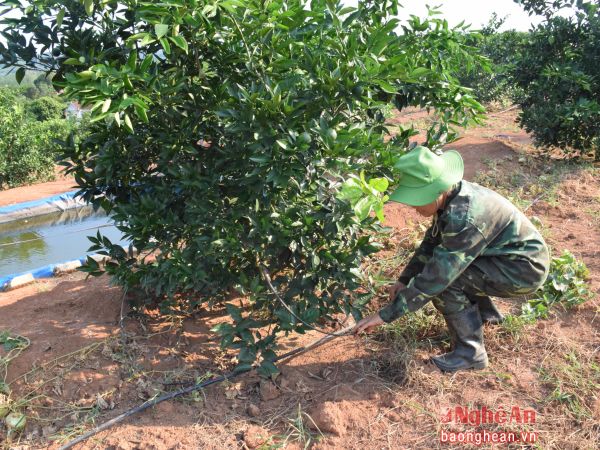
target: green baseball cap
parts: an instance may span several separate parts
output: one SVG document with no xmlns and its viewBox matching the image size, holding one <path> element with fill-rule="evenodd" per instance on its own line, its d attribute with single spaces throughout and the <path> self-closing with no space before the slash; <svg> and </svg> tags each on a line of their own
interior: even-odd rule
<svg viewBox="0 0 600 450">
<path fill-rule="evenodd" d="M 451 150 L 445 152 L 440 156 L 423 146 L 418 146 L 398 159 L 394 166 L 401 174 L 397 189 L 390 195 L 390 200 L 412 206 L 422 206 L 434 202 L 440 194 L 444 192 L 463 178 L 464 168 L 462 157 L 458 152 Z"/>
</svg>

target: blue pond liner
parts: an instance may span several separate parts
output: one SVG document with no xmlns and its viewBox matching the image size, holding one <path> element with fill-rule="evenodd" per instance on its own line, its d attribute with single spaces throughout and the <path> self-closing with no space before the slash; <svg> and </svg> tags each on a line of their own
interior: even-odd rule
<svg viewBox="0 0 600 450">
<path fill-rule="evenodd" d="M 33 210 L 42 206 L 51 205 L 61 202 L 70 200 L 75 198 L 78 191 L 76 190 L 65 193 L 56 195 L 38 200 L 29 201 L 6 206 L 0 208 L 0 215 L 4 215 L 24 210 Z"/>
<path fill-rule="evenodd" d="M 56 274 L 55 268 L 63 264 L 70 262 L 77 261 L 75 260 L 71 260 L 69 261 L 65 261 L 61 263 L 51 264 L 32 270 L 6 276 L 0 278 L 0 291 L 5 291 L 10 284 L 13 279 L 23 276 L 27 275 L 31 275 L 33 279 L 48 278 L 55 276 Z M 87 256 L 78 260 L 83 265 L 87 259 Z"/>
<path fill-rule="evenodd" d="M 89 204 L 83 202 L 81 197 L 76 196 L 78 191 L 71 191 L 69 192 L 37 200 L 19 203 L 12 205 L 0 207 L 0 224 L 7 224 L 12 222 L 30 218 L 58 211 L 64 211 L 84 206 Z M 70 266 L 70 270 L 74 270 L 78 265 L 84 264 L 88 256 L 97 256 L 88 254 L 82 257 L 70 259 L 66 261 L 50 264 L 34 269 L 2 276 L 0 276 L 0 292 L 17 286 L 10 285 L 17 277 L 25 277 L 29 282 L 33 279 L 47 278 L 55 276 L 59 272 L 64 272 L 64 270 L 56 270 L 67 263 Z"/>
</svg>

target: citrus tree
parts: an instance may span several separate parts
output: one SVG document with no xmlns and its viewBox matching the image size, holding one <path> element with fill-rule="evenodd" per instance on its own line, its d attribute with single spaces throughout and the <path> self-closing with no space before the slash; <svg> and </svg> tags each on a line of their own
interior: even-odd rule
<svg viewBox="0 0 600 450">
<path fill-rule="evenodd" d="M 520 2 L 530 14 L 540 14 L 545 16 L 545 20 L 531 31 L 522 47 L 518 62 L 514 67 L 513 77 L 524 93 L 519 102 L 522 109 L 519 119 L 521 126 L 532 133 L 537 145 L 559 148 L 567 153 L 592 154 L 595 160 L 600 160 L 600 79 L 597 75 L 597 69 L 600 62 L 600 11 L 597 2 L 577 0 L 524 0 Z M 567 7 L 573 8 L 574 15 L 559 15 L 560 11 Z"/>
<path fill-rule="evenodd" d="M 106 268 L 116 282 L 166 310 L 175 306 L 199 307 L 222 302 L 232 320 L 217 327 L 224 347 L 238 348 L 240 368 L 260 359 L 262 374 L 275 372 L 273 347 L 278 333 L 301 332 L 342 311 L 360 316 L 360 307 L 368 298 L 368 284 L 361 271 L 361 260 L 379 249 L 370 232 L 377 228 L 386 191 L 394 185 L 393 161 L 406 151 L 415 132 L 410 128 L 390 132 L 383 112 L 391 105 L 425 107 L 437 110 L 440 121 L 428 131 L 427 143 L 434 148 L 456 137 L 451 127 L 477 120 L 483 109 L 458 82 L 455 74 L 478 61 L 466 43 L 465 27 L 452 28 L 432 10 L 429 19 L 413 18 L 401 26 L 396 18 L 397 1 L 367 1 L 351 8 L 332 0 L 177 0 L 151 1 L 127 0 L 1 1 L 0 5 L 21 15 L 4 20 L 6 45 L 0 48 L 1 62 L 21 70 L 26 67 L 55 72 L 54 83 L 64 90 L 64 95 L 92 108 L 89 137 L 81 142 L 67 141 L 63 157 L 68 172 L 74 175 L 85 198 L 108 212 L 142 255 L 154 254 L 155 259 L 133 258 L 129 252 L 97 235 L 94 248 L 115 258 Z M 249 299 L 244 305 L 228 300 L 235 290 Z M 86 269 L 94 275 L 102 271 L 91 259 Z"/>
<path fill-rule="evenodd" d="M 487 59 L 487 64 L 475 65 L 470 71 L 466 70 L 458 76 L 462 84 L 473 89 L 473 95 L 480 101 L 484 103 L 497 102 L 505 103 L 518 101 L 521 96 L 520 88 L 516 84 L 512 75 L 515 65 L 521 62 L 520 51 L 523 41 L 527 39 L 527 33 L 513 30 L 499 31 L 507 18 L 500 18 L 494 13 L 488 23 L 477 33 L 470 34 L 469 39 L 472 45 L 478 49 Z"/>
<path fill-rule="evenodd" d="M 67 105 L 63 102 L 59 101 L 55 96 L 43 96 L 30 101 L 25 102 L 24 106 L 26 111 L 34 120 L 43 121 L 64 118 Z"/>
</svg>

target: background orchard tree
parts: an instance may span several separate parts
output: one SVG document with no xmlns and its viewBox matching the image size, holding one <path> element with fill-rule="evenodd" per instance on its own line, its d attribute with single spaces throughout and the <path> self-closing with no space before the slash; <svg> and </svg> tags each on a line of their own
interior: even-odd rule
<svg viewBox="0 0 600 450">
<path fill-rule="evenodd" d="M 18 17 L 3 19 L 6 46 L 0 46 L 0 61 L 22 76 L 24 67 L 56 72 L 53 80 L 66 96 L 92 108 L 90 135 L 80 143 L 69 138 L 63 156 L 67 171 L 75 176 L 84 198 L 110 212 L 122 231 L 144 255 L 154 253 L 156 261 L 131 258 L 125 250 L 98 236 L 95 246 L 116 259 L 106 268 L 115 282 L 165 310 L 178 306 L 197 307 L 224 301 L 232 322 L 218 327 L 223 346 L 238 348 L 240 365 L 249 365 L 259 357 L 263 375 L 275 372 L 273 347 L 278 333 L 304 330 L 340 311 L 360 316 L 360 306 L 370 298 L 369 286 L 360 269 L 363 258 L 379 249 L 372 236 L 386 191 L 394 186 L 393 162 L 408 149 L 414 129 L 400 129 L 390 140 L 384 112 L 392 104 L 399 109 L 413 105 L 437 110 L 439 121 L 428 133 L 427 144 L 435 148 L 457 137 L 450 127 L 478 119 L 483 109 L 458 82 L 455 74 L 481 61 L 467 41 L 466 27 L 452 28 L 433 11 L 425 21 L 415 17 L 399 28 L 396 1 L 366 1 L 353 8 L 331 0 L 171 0 L 148 2 L 133 0 L 1 1 L 0 6 Z M 248 308 L 226 301 L 232 289 L 248 297 Z M 266 285 L 265 275 L 270 277 L 279 296 L 291 308 L 292 314 Z M 94 275 L 102 272 L 92 260 L 86 269 Z"/>
<path fill-rule="evenodd" d="M 61 148 L 58 142 L 73 130 L 77 136 L 81 129 L 80 124 L 65 118 L 63 112 L 66 105 L 52 97 L 41 97 L 34 100 L 27 99 L 20 90 L 3 87 L 0 91 L 0 190 L 37 182 L 47 181 L 54 178 L 55 170 L 55 161 Z"/>
<path fill-rule="evenodd" d="M 592 154 L 595 160 L 600 160 L 600 80 L 597 73 L 600 62 L 600 10 L 597 2 L 577 0 L 525 0 L 519 1 L 530 14 L 540 14 L 545 16 L 545 21 L 531 30 L 521 50 L 518 63 L 514 67 L 514 80 L 524 94 L 518 101 L 522 109 L 519 119 L 522 128 L 532 133 L 537 145 L 561 148 L 565 153 Z M 567 7 L 575 8 L 574 16 L 563 17 L 557 13 Z"/>
<path fill-rule="evenodd" d="M 520 64 L 522 44 L 528 39 L 528 33 L 514 30 L 499 31 L 507 19 L 499 17 L 494 13 L 487 24 L 477 33 L 471 33 L 468 38 L 470 42 L 487 60 L 484 64 L 475 64 L 470 70 L 466 70 L 458 76 L 463 85 L 473 89 L 472 95 L 479 101 L 485 104 L 498 103 L 503 106 L 508 106 L 515 102 L 519 102 L 522 96 L 522 91 L 515 82 L 513 75 L 516 65 Z"/>
</svg>

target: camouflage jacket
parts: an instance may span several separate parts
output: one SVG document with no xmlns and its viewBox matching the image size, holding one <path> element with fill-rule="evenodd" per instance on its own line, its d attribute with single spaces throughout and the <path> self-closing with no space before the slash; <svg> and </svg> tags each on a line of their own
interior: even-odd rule
<svg viewBox="0 0 600 450">
<path fill-rule="evenodd" d="M 415 311 L 440 294 L 478 257 L 494 257 L 504 265 L 501 275 L 509 280 L 515 279 L 515 293 L 519 293 L 520 275 L 516 270 L 511 270 L 511 261 L 524 259 L 530 262 L 529 266 L 533 272 L 529 278 L 537 281 L 540 286 L 547 276 L 549 264 L 548 249 L 541 235 L 522 212 L 506 199 L 497 193 L 474 183 L 463 180 L 450 193 L 443 209 L 438 211 L 420 246 L 404 270 L 399 280 L 408 286 L 404 290 L 399 291 L 393 303 L 383 308 L 379 314 L 384 321 L 390 322 L 410 311 Z M 520 291 L 531 291 L 531 285 Z"/>
</svg>

